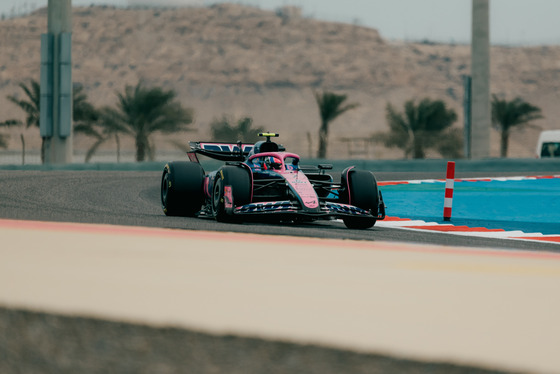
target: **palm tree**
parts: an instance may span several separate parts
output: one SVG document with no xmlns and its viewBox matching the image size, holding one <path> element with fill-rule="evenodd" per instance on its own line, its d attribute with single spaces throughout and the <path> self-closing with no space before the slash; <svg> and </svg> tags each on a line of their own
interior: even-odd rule
<svg viewBox="0 0 560 374">
<path fill-rule="evenodd" d="M 386 107 L 386 116 L 390 131 L 386 133 L 375 134 L 377 140 L 382 141 L 388 147 L 397 147 L 403 149 L 406 158 L 411 154 L 414 159 L 424 158 L 426 149 L 435 147 L 445 155 L 454 153 L 449 150 L 460 149 L 458 135 L 449 127 L 458 119 L 454 109 L 448 109 L 443 101 L 426 98 L 416 105 L 415 100 L 410 100 L 405 103 L 403 113 L 397 111 L 390 102 Z"/>
<path fill-rule="evenodd" d="M 24 91 L 26 98 L 20 99 L 14 95 L 8 95 L 7 98 L 12 102 L 18 106 L 25 112 L 26 116 L 25 124 L 27 128 L 32 127 L 30 126 L 39 127 L 40 109 L 40 85 L 36 80 L 30 79 L 29 81 L 29 85 L 27 85 L 23 82 L 19 83 L 19 87 Z"/>
<path fill-rule="evenodd" d="M 95 140 L 91 147 L 87 150 L 85 158 L 86 163 L 90 161 L 92 157 L 101 145 L 114 137 L 117 145 L 117 162 L 120 162 L 120 141 L 119 134 L 120 128 L 112 119 L 110 114 L 112 110 L 108 108 L 101 108 L 100 110 L 96 110 L 97 115 L 95 120 L 83 121 L 75 123 L 74 128 L 75 132 L 94 138 Z"/>
<path fill-rule="evenodd" d="M 8 100 L 12 102 L 21 108 L 25 112 L 26 116 L 25 123 L 27 128 L 31 127 L 35 127 L 39 128 L 40 110 L 40 85 L 36 80 L 30 79 L 28 86 L 23 82 L 19 83 L 19 87 L 24 91 L 26 97 L 23 100 L 14 95 L 7 95 Z M 45 138 L 43 138 L 41 145 L 41 162 L 44 162 L 44 154 Z M 16 119 L 11 119 L 3 123 L 11 122 L 13 124 L 21 124 L 22 122 Z M 25 152 L 25 141 L 22 133 L 21 137 L 22 145 L 22 152 Z M 21 157 L 25 160 L 25 154 Z"/>
<path fill-rule="evenodd" d="M 150 136 L 157 132 L 166 133 L 172 133 L 186 129 L 186 126 L 193 122 L 194 114 L 193 110 L 189 108 L 183 108 L 180 102 L 175 101 L 176 93 L 172 90 L 165 90 L 159 87 L 145 87 L 140 81 L 135 87 L 127 85 L 123 93 L 117 93 L 117 108 L 106 108 L 103 115 L 104 121 L 109 123 L 113 131 L 127 134 L 134 137 L 135 141 L 137 161 L 144 161 L 147 155 L 152 160 L 154 155 L 154 147 L 150 140 Z"/>
<path fill-rule="evenodd" d="M 532 127 L 530 123 L 531 121 L 543 118 L 540 108 L 532 105 L 518 97 L 511 101 L 501 100 L 495 95 L 493 95 L 492 104 L 492 125 L 500 132 L 501 138 L 501 144 L 500 151 L 501 157 L 507 157 L 509 141 L 509 137 L 511 130 L 515 127 L 519 128 L 528 127 Z"/>
<path fill-rule="evenodd" d="M 212 139 L 217 141 L 232 142 L 242 141 L 248 143 L 253 143 L 259 140 L 258 134 L 264 132 L 263 127 L 252 128 L 253 120 L 249 117 L 244 117 L 239 119 L 236 126 L 232 125 L 235 121 L 234 119 L 224 116 L 220 119 L 215 119 L 211 124 Z"/>
<path fill-rule="evenodd" d="M 21 121 L 17 120 L 6 120 L 8 121 L 0 122 L 0 127 L 7 127 L 17 125 L 21 125 Z M 8 145 L 7 140 L 8 142 L 9 135 L 1 134 L 0 132 L 0 148 L 7 148 Z"/>
<path fill-rule="evenodd" d="M 22 109 L 26 115 L 25 123 L 27 128 L 32 127 L 40 128 L 40 85 L 35 79 L 30 79 L 28 85 L 22 82 L 18 85 L 25 92 L 25 98 L 21 99 L 14 95 L 9 95 L 7 98 Z M 73 121 L 83 124 L 97 119 L 98 115 L 96 110 L 87 100 L 87 96 L 83 91 L 83 86 L 79 84 L 74 84 L 73 89 Z M 42 138 L 41 151 L 41 161 L 44 162 L 44 154 L 45 138 Z M 14 118 L 3 123 L 19 124 L 22 122 Z M 24 140 L 22 136 L 22 144 L 24 144 Z"/>
<path fill-rule="evenodd" d="M 106 108 L 98 109 L 88 102 L 87 96 L 84 92 L 82 85 L 76 84 L 73 88 L 73 111 L 74 129 L 75 133 L 82 134 L 95 138 L 93 145 L 86 151 L 85 162 L 89 162 L 96 151 L 102 144 L 114 136 L 117 143 L 117 162 L 120 162 L 120 143 L 118 133 L 118 127 L 110 120 L 106 114 L 110 110 Z"/>
<path fill-rule="evenodd" d="M 81 124 L 93 123 L 99 120 L 100 114 L 98 110 L 88 101 L 87 95 L 84 91 L 84 86 L 76 82 L 73 86 L 73 104 L 72 110 L 74 126 Z"/>
<path fill-rule="evenodd" d="M 360 104 L 354 103 L 343 105 L 347 99 L 347 95 L 340 95 L 327 91 L 320 93 L 315 91 L 315 98 L 318 106 L 321 119 L 321 125 L 319 131 L 319 146 L 317 156 L 319 158 L 325 158 L 327 154 L 328 134 L 329 126 L 330 122 L 334 121 L 338 116 L 351 109 L 355 108 Z"/>
</svg>

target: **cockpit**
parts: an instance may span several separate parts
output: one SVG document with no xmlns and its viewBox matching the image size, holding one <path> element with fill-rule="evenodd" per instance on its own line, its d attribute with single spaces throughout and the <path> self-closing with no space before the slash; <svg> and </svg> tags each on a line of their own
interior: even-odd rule
<svg viewBox="0 0 560 374">
<path fill-rule="evenodd" d="M 266 137 L 266 141 L 259 141 L 255 143 L 251 151 L 250 151 L 247 163 L 254 171 L 268 170 L 281 171 L 286 171 L 299 170 L 299 157 L 292 153 L 285 153 L 285 149 L 283 146 L 271 141 L 272 136 L 277 138 L 278 134 L 272 133 L 262 133 L 258 135 Z"/>
<path fill-rule="evenodd" d="M 254 170 L 282 170 L 282 160 L 277 157 L 273 156 L 257 156 L 249 160 L 248 165 Z"/>
<path fill-rule="evenodd" d="M 269 154 L 261 156 L 257 155 L 248 159 L 247 164 L 254 170 L 268 170 L 279 171 L 284 170 L 291 171 L 295 171 L 299 170 L 299 159 L 293 155 L 285 155 L 284 159 L 280 158 L 284 155 L 281 153 L 272 155 Z"/>
</svg>

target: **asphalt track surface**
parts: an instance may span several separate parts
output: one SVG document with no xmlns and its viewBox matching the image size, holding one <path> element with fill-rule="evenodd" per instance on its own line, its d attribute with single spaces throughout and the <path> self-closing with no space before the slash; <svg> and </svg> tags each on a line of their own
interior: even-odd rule
<svg viewBox="0 0 560 374">
<path fill-rule="evenodd" d="M 347 337 L 350 349 L 360 349 L 360 338 L 368 342 L 367 352 L 401 352 L 405 357 L 440 360 L 529 372 L 555 372 L 559 331 L 554 322 L 558 312 L 557 299 L 551 298 L 558 286 L 557 254 L 532 251 L 515 252 L 508 249 L 559 251 L 556 244 L 465 237 L 376 227 L 368 230 L 349 230 L 336 221 L 293 225 L 254 223 L 222 224 L 209 219 L 166 217 L 161 210 L 159 199 L 160 172 L 44 171 L 1 171 L 0 176 L 0 218 L 8 219 L 0 229 L 6 245 L 0 248 L 4 261 L 0 263 L 2 304 L 26 309 L 68 312 L 135 321 L 151 316 L 155 325 L 192 318 L 184 327 L 196 326 L 212 332 L 216 322 L 226 327 L 222 331 L 298 341 L 298 332 L 304 342 L 315 342 L 312 334 L 334 334 L 330 340 L 339 343 L 338 333 L 355 333 Z M 65 326 L 74 323 L 0 309 L 0 332 L 15 324 L 13 336 L 37 336 L 36 318 L 45 318 L 44 328 Z M 378 173 L 378 180 L 437 178 L 441 175 L 421 173 Z M 21 362 L 41 362 L 11 348 L 15 369 L 1 372 L 19 372 Z M 33 221 L 75 222 L 116 225 L 58 225 Z M 423 249 L 402 251 L 400 242 L 424 244 Z M 326 241 L 304 237 L 354 239 L 359 241 Z M 386 336 L 374 331 L 366 335 L 363 325 L 383 330 Z M 413 345 L 402 351 L 390 347 L 404 343 Z M 261 334 L 251 328 L 255 323 L 270 334 Z M 420 371 L 416 363 L 410 372 L 434 372 L 431 368 Z M 29 348 L 36 345 L 23 340 L 19 347 Z M 236 353 L 226 335 L 227 350 Z M 203 352 L 210 352 L 215 343 L 210 342 Z M 400 364 L 396 370 L 376 372 L 405 372 Z M 464 247 L 502 248 L 497 251 Z M 384 343 L 373 347 L 371 337 Z M 45 342 L 61 341 L 56 334 Z M 84 337 L 83 341 L 98 342 L 98 338 Z M 478 174 L 456 176 L 460 178 L 485 176 Z M 271 235 L 285 235 L 281 242 Z M 360 372 L 345 369 L 332 372 Z M 61 372 L 58 364 L 51 372 Z M 114 235 L 127 230 L 128 235 Z"/>
<path fill-rule="evenodd" d="M 0 171 L 0 218 L 23 220 L 110 224 L 181 229 L 280 235 L 390 242 L 402 242 L 435 245 L 447 245 L 465 247 L 528 250 L 539 250 L 560 252 L 560 247 L 556 244 L 460 236 L 428 232 L 409 231 L 390 228 L 374 227 L 367 230 L 349 230 L 339 221 L 319 221 L 303 224 L 246 223 L 240 224 L 225 224 L 209 219 L 178 217 L 168 217 L 163 214 L 160 202 L 160 172 L 118 171 Z M 410 173 L 402 172 L 388 173 L 376 173 L 377 181 L 441 178 L 441 173 Z M 470 173 L 456 175 L 457 178 L 518 175 L 520 173 Z"/>
</svg>

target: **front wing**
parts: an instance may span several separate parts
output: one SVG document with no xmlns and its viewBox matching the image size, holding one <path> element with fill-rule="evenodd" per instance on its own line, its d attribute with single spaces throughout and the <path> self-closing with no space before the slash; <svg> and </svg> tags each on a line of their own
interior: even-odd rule
<svg viewBox="0 0 560 374">
<path fill-rule="evenodd" d="M 306 217 L 314 219 L 325 219 L 334 218 L 355 217 L 374 218 L 381 220 L 385 218 L 385 207 L 381 198 L 379 208 L 379 213 L 376 218 L 370 212 L 355 206 L 332 202 L 321 202 L 319 212 L 312 212 L 301 209 L 299 205 L 288 200 L 284 201 L 262 202 L 252 203 L 237 207 L 231 207 L 229 213 L 237 216 L 264 215 L 273 215 L 296 216 Z"/>
</svg>

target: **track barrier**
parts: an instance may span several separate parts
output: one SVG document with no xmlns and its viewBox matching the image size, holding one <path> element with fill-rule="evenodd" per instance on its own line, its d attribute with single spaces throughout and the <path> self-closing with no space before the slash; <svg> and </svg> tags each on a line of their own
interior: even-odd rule
<svg viewBox="0 0 560 374">
<path fill-rule="evenodd" d="M 447 164 L 446 182 L 445 191 L 444 203 L 443 218 L 444 221 L 450 221 L 452 213 L 452 205 L 454 185 L 455 169 L 455 162 L 449 161 Z"/>
</svg>

